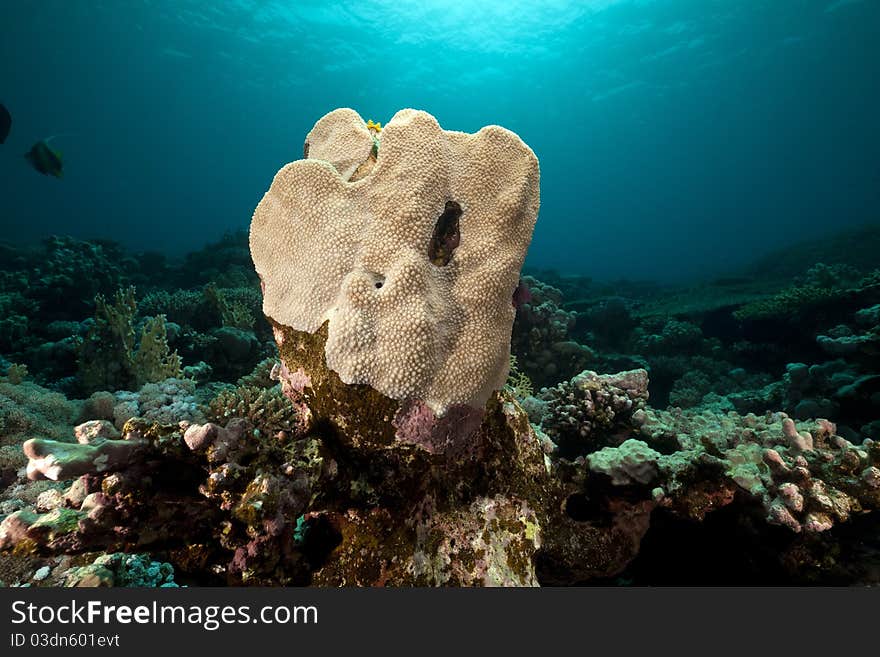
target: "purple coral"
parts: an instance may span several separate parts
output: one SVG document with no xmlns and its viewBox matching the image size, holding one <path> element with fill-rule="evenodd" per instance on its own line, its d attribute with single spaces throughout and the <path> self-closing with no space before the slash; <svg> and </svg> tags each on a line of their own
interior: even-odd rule
<svg viewBox="0 0 880 657">
<path fill-rule="evenodd" d="M 396 431 L 395 437 L 400 442 L 418 446 L 432 454 L 462 455 L 475 448 L 475 436 L 480 426 L 484 414 L 483 410 L 464 405 L 451 406 L 443 416 L 438 418 L 430 408 L 423 401 L 412 400 L 403 403 L 392 421 Z"/>
</svg>

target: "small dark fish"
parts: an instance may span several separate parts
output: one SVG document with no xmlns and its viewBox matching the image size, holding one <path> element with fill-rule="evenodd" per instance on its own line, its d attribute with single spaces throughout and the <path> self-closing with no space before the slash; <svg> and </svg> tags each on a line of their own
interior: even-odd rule
<svg viewBox="0 0 880 657">
<path fill-rule="evenodd" d="M 428 257 L 433 264 L 439 267 L 448 265 L 452 257 L 453 251 L 460 245 L 460 235 L 459 220 L 462 214 L 461 205 L 454 201 L 447 201 L 443 212 L 435 224 L 432 238 L 429 244 Z"/>
<path fill-rule="evenodd" d="M 4 143 L 10 132 L 12 121 L 11 115 L 8 110 L 4 105 L 0 104 L 0 144 Z"/>
<path fill-rule="evenodd" d="M 512 302 L 514 307 L 518 309 L 524 305 L 531 302 L 532 298 L 531 292 L 524 280 L 520 279 L 519 283 L 513 294 Z"/>
<path fill-rule="evenodd" d="M 61 153 L 50 148 L 48 144 L 49 138 L 35 143 L 25 157 L 37 171 L 45 175 L 49 175 L 59 178 L 63 178 L 63 163 Z"/>
</svg>

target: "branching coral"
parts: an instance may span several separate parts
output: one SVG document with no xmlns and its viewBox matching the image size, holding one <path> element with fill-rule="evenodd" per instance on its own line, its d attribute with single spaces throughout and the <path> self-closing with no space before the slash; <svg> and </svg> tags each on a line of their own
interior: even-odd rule
<svg viewBox="0 0 880 657">
<path fill-rule="evenodd" d="M 25 364 L 12 363 L 8 369 L 6 375 L 8 382 L 18 386 L 28 375 L 28 368 Z"/>
<path fill-rule="evenodd" d="M 167 378 L 180 376 L 182 363 L 176 351 L 171 352 L 168 346 L 165 319 L 163 315 L 158 315 L 147 320 L 142 330 L 140 345 L 134 354 L 131 361 L 136 383 L 141 385 L 151 382 L 161 381 Z"/>
<path fill-rule="evenodd" d="M 292 403 L 281 392 L 280 386 L 276 385 L 269 388 L 262 388 L 251 385 L 243 385 L 222 391 L 211 400 L 204 412 L 209 422 L 224 424 L 232 418 L 246 418 L 262 435 L 271 436 L 283 432 L 290 434 L 303 432 L 306 420 Z"/>
<path fill-rule="evenodd" d="M 742 321 L 749 320 L 774 319 L 788 319 L 793 318 L 831 301 L 842 297 L 845 293 L 840 289 L 813 286 L 791 287 L 771 297 L 749 303 L 734 312 L 734 317 Z"/>
<path fill-rule="evenodd" d="M 542 422 L 542 429 L 559 448 L 562 454 L 570 457 L 596 450 L 605 445 L 616 444 L 626 438 L 641 418 L 648 396 L 648 379 L 646 371 L 640 369 L 609 375 L 600 375 L 591 371 L 585 371 L 568 381 L 542 391 L 541 398 L 547 403 Z"/>
<path fill-rule="evenodd" d="M 829 266 L 819 263 L 807 271 L 797 284 L 784 289 L 772 296 L 749 303 L 740 308 L 733 313 L 734 317 L 742 321 L 753 320 L 775 320 L 798 321 L 811 320 L 813 315 L 832 315 L 841 310 L 848 310 L 853 303 L 876 303 L 880 294 L 880 270 L 874 270 L 863 277 L 857 269 L 844 265 Z"/>
<path fill-rule="evenodd" d="M 101 294 L 95 298 L 96 310 L 94 324 L 79 349 L 79 380 L 82 388 L 87 392 L 111 389 L 136 389 L 146 383 L 180 375 L 181 361 L 176 352 L 171 352 L 168 346 L 164 316 L 159 315 L 147 321 L 141 333 L 140 343 L 136 349 L 134 322 L 137 311 L 134 287 L 118 291 L 112 306 Z"/>
<path fill-rule="evenodd" d="M 261 360 L 255 367 L 252 372 L 240 378 L 237 382 L 237 386 L 249 386 L 259 388 L 268 388 L 276 385 L 277 381 L 273 378 L 272 374 L 275 368 L 278 364 L 277 358 L 272 357 Z"/>
<path fill-rule="evenodd" d="M 576 313 L 564 310 L 562 306 L 562 294 L 558 289 L 525 275 L 521 283 L 528 292 L 527 297 L 517 310 L 511 337 L 511 350 L 517 357 L 519 366 L 537 386 L 547 386 L 569 378 L 584 369 L 594 357 L 592 350 L 574 340 L 572 333 L 577 318 Z"/>
<path fill-rule="evenodd" d="M 27 341 L 29 321 L 27 316 L 10 310 L 11 303 L 4 303 L 4 299 L 0 296 L 0 350 L 6 353 L 14 352 L 23 348 Z"/>
<path fill-rule="evenodd" d="M 88 392 L 101 389 L 131 388 L 135 379 L 131 370 L 131 361 L 135 338 L 133 324 L 137 309 L 133 287 L 123 290 L 117 290 L 114 304 L 110 305 L 102 294 L 95 297 L 95 323 L 79 349 L 79 377 L 82 388 Z"/>
<path fill-rule="evenodd" d="M 510 356 L 510 368 L 507 382 L 504 387 L 513 394 L 517 399 L 522 400 L 532 395 L 534 391 L 532 382 L 527 375 L 518 369 L 517 358 L 514 354 Z"/>
<path fill-rule="evenodd" d="M 249 303 L 239 294 L 232 296 L 231 291 L 221 290 L 211 283 L 204 287 L 203 292 L 207 304 L 219 315 L 222 326 L 248 330 L 252 330 L 256 322 Z M 250 301 L 258 301 L 259 297 L 253 289 Z"/>
<path fill-rule="evenodd" d="M 178 289 L 171 292 L 163 290 L 155 291 L 146 295 L 138 304 L 139 310 L 147 316 L 153 316 L 164 313 L 168 321 L 174 322 L 183 326 L 197 326 L 196 318 L 204 301 L 204 293 L 199 290 Z"/>
</svg>

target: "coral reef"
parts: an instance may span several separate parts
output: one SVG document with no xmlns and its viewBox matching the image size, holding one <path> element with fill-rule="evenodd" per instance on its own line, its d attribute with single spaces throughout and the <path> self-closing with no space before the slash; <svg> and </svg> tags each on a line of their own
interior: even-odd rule
<svg viewBox="0 0 880 657">
<path fill-rule="evenodd" d="M 767 522 L 785 527 L 796 533 L 824 532 L 854 515 L 876 509 L 880 500 L 880 470 L 877 466 L 880 453 L 875 442 L 869 439 L 856 445 L 838 435 L 834 424 L 826 420 L 798 423 L 782 413 L 769 413 L 763 417 L 701 413 L 649 411 L 640 429 L 646 446 L 659 441 L 666 454 L 641 452 L 643 473 L 648 461 L 654 466 L 653 475 L 639 482 L 654 487 L 651 494 L 697 518 L 706 513 L 705 498 L 696 502 L 690 495 L 697 489 L 702 499 L 710 487 L 721 490 L 734 485 L 763 506 Z"/>
<path fill-rule="evenodd" d="M 534 392 L 533 384 L 527 375 L 519 369 L 517 359 L 515 355 L 511 355 L 508 378 L 505 387 L 517 400 L 521 402 L 525 399 L 532 396 Z"/>
<path fill-rule="evenodd" d="M 871 438 L 855 444 L 838 435 L 835 424 L 823 419 L 799 423 L 780 412 L 762 415 L 674 410 L 661 411 L 645 407 L 636 412 L 627 426 L 620 426 L 611 446 L 594 443 L 586 455 L 566 454 L 564 442 L 553 446 L 550 457 L 561 480 L 579 487 L 568 500 L 571 512 L 582 521 L 597 520 L 610 514 L 613 519 L 616 506 L 623 498 L 652 514 L 639 538 L 643 537 L 661 512 L 691 523 L 702 523 L 722 509 L 735 508 L 738 517 L 750 517 L 755 524 L 752 535 L 756 542 L 767 541 L 773 526 L 789 531 L 789 537 L 776 536 L 778 555 L 775 566 L 794 581 L 812 581 L 833 568 L 823 562 L 825 550 L 836 549 L 833 528 L 877 509 L 880 502 L 880 450 Z M 558 396 L 550 401 L 543 417 L 549 435 L 560 412 L 570 412 L 570 399 Z M 591 419 L 584 410 L 580 422 Z"/>
<path fill-rule="evenodd" d="M 79 404 L 69 401 L 61 394 L 53 392 L 27 381 L 16 383 L 7 379 L 0 378 L 0 490 L 20 483 L 19 472 L 27 462 L 21 450 L 21 446 L 27 438 L 37 435 L 62 441 L 68 437 L 70 430 L 80 411 Z M 15 495 L 8 494 L 6 499 L 15 499 Z M 1 502 L 4 496 L 0 496 Z"/>
<path fill-rule="evenodd" d="M 630 433 L 633 425 L 643 417 L 645 405 L 648 398 L 648 376 L 646 371 L 639 369 L 611 375 L 600 375 L 588 370 L 553 388 L 542 391 L 541 398 L 545 403 L 543 412 L 539 417 L 532 417 L 566 456 L 589 453 L 607 444 L 615 444 L 618 437 Z"/>
<path fill-rule="evenodd" d="M 880 231 L 868 228 L 786 248 L 726 277 L 682 286 L 623 280 L 606 282 L 544 270 L 518 274 L 537 210 L 537 163 L 516 136 L 494 126 L 472 135 L 444 132 L 430 116 L 407 109 L 383 128 L 341 109 L 320 120 L 306 138 L 306 159 L 283 168 L 255 214 L 253 231 L 232 233 L 179 260 L 125 250 L 110 242 L 54 237 L 35 249 L 0 247 L 0 585 L 43 586 L 305 585 L 836 584 L 880 584 L 880 449 Z"/>
<path fill-rule="evenodd" d="M 147 320 L 142 329 L 139 344 L 135 347 L 134 319 L 137 311 L 134 287 L 129 288 L 117 291 L 114 304 L 110 305 L 101 294 L 95 298 L 96 310 L 95 321 L 79 349 L 79 377 L 82 388 L 87 392 L 99 390 L 139 387 L 149 382 L 153 382 L 181 375 L 181 358 L 169 349 L 164 315 L 158 315 Z"/>
<path fill-rule="evenodd" d="M 32 380 L 70 395 L 84 395 L 96 390 L 120 387 L 135 389 L 148 380 L 158 380 L 174 373 L 174 350 L 192 367 L 205 363 L 199 373 L 203 381 L 220 380 L 230 382 L 250 371 L 259 360 L 273 353 L 268 324 L 262 320 L 259 281 L 251 266 L 246 232 L 238 232 L 187 256 L 182 263 L 169 263 L 161 254 L 125 252 L 119 245 L 105 241 L 84 242 L 66 237 L 52 237 L 39 250 L 0 248 L 0 352 L 6 360 L 28 368 Z M 133 368 L 144 371 L 140 380 L 136 380 L 124 348 L 133 358 L 144 336 L 148 338 L 141 359 Z M 165 359 L 152 347 L 161 347 L 162 330 L 160 315 L 165 315 L 164 330 L 170 349 Z M 132 283 L 146 294 L 138 301 L 127 290 Z M 128 320 L 135 335 L 128 332 Z"/>
<path fill-rule="evenodd" d="M 303 417 L 289 430 L 255 432 L 250 421 L 230 419 L 224 429 L 217 424 L 156 425 L 133 419 L 120 438 L 109 423 L 88 423 L 77 428 L 78 444 L 38 441 L 39 450 L 28 448 L 34 477 L 44 473 L 47 456 L 59 473 L 81 474 L 66 492 L 53 491 L 53 501 L 14 511 L 1 523 L 0 543 L 34 560 L 46 553 L 113 550 L 137 544 L 195 581 L 229 583 L 519 585 L 575 583 L 613 577 L 635 564 L 660 512 L 698 524 L 729 507 L 770 529 L 777 526 L 790 534 L 779 550 L 778 566 L 796 581 L 810 581 L 828 570 L 822 555 L 834 542 L 834 529 L 876 508 L 880 498 L 879 451 L 871 439 L 857 445 L 841 437 L 829 421 L 797 423 L 781 413 L 760 416 L 706 411 L 658 411 L 644 405 L 648 383 L 644 370 L 603 376 L 588 371 L 544 395 L 542 412 L 532 417 L 547 431 L 535 433 L 512 398 L 491 401 L 465 451 L 431 449 L 436 442 L 407 441 L 403 433 L 392 443 L 371 442 L 383 432 L 328 425 L 325 406 L 330 400 L 335 417 L 383 424 L 382 413 L 352 415 L 353 399 L 371 393 L 361 386 L 345 386 L 325 366 L 321 341 L 285 329 L 281 343 L 284 362 L 313 363 L 295 376 L 286 366 L 275 371 Z M 577 412 L 576 426 L 591 426 L 590 440 L 579 439 L 570 450 L 554 426 Z M 84 463 L 80 446 L 112 451 L 126 443 L 122 455 Z M 84 582 L 103 585 L 115 580 L 102 571 Z M 374 392 L 367 406 L 397 403 Z M 265 382 L 266 362 L 250 383 Z M 243 389 L 270 391 L 274 388 L 243 385 Z M 183 525 L 190 545 L 179 542 Z"/>
<path fill-rule="evenodd" d="M 562 295 L 560 291 L 529 276 L 524 276 L 521 283 L 528 296 L 518 308 L 511 339 L 511 349 L 524 373 L 538 386 L 548 386 L 564 380 L 585 369 L 595 355 L 589 348 L 576 342 L 571 334 L 577 320 L 577 314 L 561 309 Z"/>
<path fill-rule="evenodd" d="M 262 435 L 270 436 L 282 433 L 296 434 L 304 432 L 303 418 L 294 405 L 282 394 L 280 385 L 265 387 L 244 384 L 234 388 L 223 390 L 209 402 L 205 415 L 209 421 L 219 424 L 224 424 L 235 417 L 245 419 Z"/>
<path fill-rule="evenodd" d="M 514 400 L 499 391 L 507 374 L 513 291 L 536 211 L 536 161 L 516 137 L 499 129 L 486 129 L 473 138 L 446 133 L 450 148 L 465 162 L 472 154 L 459 151 L 467 144 L 482 167 L 494 157 L 507 167 L 499 180 L 471 171 L 472 180 L 458 180 L 462 226 L 484 227 L 483 245 L 438 238 L 449 226 L 435 227 L 425 264 L 410 271 L 432 272 L 437 258 L 454 267 L 439 276 L 465 296 L 458 300 L 494 314 L 470 325 L 455 319 L 461 311 L 434 288 L 416 283 L 408 294 L 450 323 L 449 330 L 470 350 L 471 340 L 491 338 L 476 358 L 450 349 L 446 366 L 415 373 L 428 378 L 414 388 L 422 397 L 400 399 L 405 386 L 384 394 L 385 383 L 348 383 L 336 370 L 334 319 L 345 314 L 337 307 L 330 322 L 316 321 L 309 332 L 282 323 L 271 288 L 286 285 L 263 268 L 266 301 L 282 363 L 272 371 L 299 418 L 287 430 L 257 432 L 248 420 L 232 419 L 226 424 L 158 424 L 135 418 L 126 423 L 119 437 L 108 420 L 78 426 L 76 444 L 33 439 L 25 444 L 30 477 L 78 477 L 52 510 L 19 509 L 0 522 L 0 547 L 31 554 L 55 551 L 117 550 L 125 544 L 164 550 L 183 573 L 194 564 L 231 582 L 337 584 L 536 585 L 538 561 L 555 572 L 614 568 L 636 548 L 630 529 L 609 532 L 565 518 L 560 511 L 566 494 L 549 469 L 543 444 Z M 407 139 L 419 145 L 426 136 L 442 134 L 429 115 L 402 111 L 383 129 L 382 155 L 393 165 L 397 148 L 405 159 Z M 478 192 L 498 194 L 509 184 L 521 204 L 521 230 L 514 240 L 492 223 L 508 225 L 512 217 L 493 215 L 476 203 Z M 410 318 L 402 324 L 392 320 L 374 351 L 386 350 L 391 365 L 416 367 L 405 358 Z M 244 386 L 215 400 L 214 409 L 245 413 L 265 403 L 248 404 L 251 388 Z M 481 251 L 508 251 L 487 269 Z M 404 275 L 396 284 L 391 269 L 387 272 L 389 292 L 412 281 Z M 447 392 L 451 373 L 471 378 L 457 381 L 457 392 Z M 306 178 L 324 168 L 301 167 Z M 253 235 L 261 231 L 258 208 Z M 494 275 L 473 278 L 474 271 Z M 275 389 L 255 389 L 263 396 Z M 355 246 L 361 235 L 349 236 Z"/>
<path fill-rule="evenodd" d="M 98 557 L 93 563 L 86 566 L 72 568 L 65 573 L 65 585 L 69 587 L 178 587 L 174 580 L 174 570 L 170 564 L 153 561 L 145 554 L 112 553 Z"/>
<path fill-rule="evenodd" d="M 127 544 L 159 554 L 187 577 L 218 577 L 229 583 L 309 583 L 321 585 L 535 585 L 546 572 L 551 581 L 565 573 L 576 579 L 589 573 L 614 574 L 637 552 L 638 538 L 647 528 L 646 504 L 619 503 L 620 521 L 614 528 L 570 518 L 561 512 L 572 486 L 561 484 L 541 442 L 514 401 L 499 396 L 490 402 L 466 456 L 458 452 L 443 456 L 424 447 L 403 442 L 377 450 L 364 446 L 356 451 L 327 434 L 257 433 L 246 420 L 231 420 L 225 428 L 215 424 L 152 425 L 133 419 L 118 438 L 109 423 L 88 423 L 77 428 L 77 445 L 41 441 L 27 445 L 32 476 L 79 476 L 55 501 L 54 509 L 18 509 L 0 522 L 0 547 L 37 558 L 43 554 L 118 550 Z"/>
<path fill-rule="evenodd" d="M 26 295 L 38 307 L 29 309 L 50 320 L 63 319 L 70 314 L 83 314 L 90 308 L 92 300 L 97 294 L 108 294 L 120 288 L 126 281 L 126 258 L 117 246 L 108 242 L 86 242 L 63 236 L 53 236 L 44 241 L 42 249 L 30 267 L 26 266 L 18 270 L 20 289 L 27 290 Z"/>
</svg>

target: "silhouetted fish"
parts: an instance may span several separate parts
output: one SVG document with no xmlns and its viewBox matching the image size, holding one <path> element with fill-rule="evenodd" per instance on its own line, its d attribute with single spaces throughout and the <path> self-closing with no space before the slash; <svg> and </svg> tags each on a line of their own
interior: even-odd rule
<svg viewBox="0 0 880 657">
<path fill-rule="evenodd" d="M 527 285 L 524 280 L 520 279 L 517 287 L 514 291 L 512 301 L 514 307 L 518 309 L 532 300 L 532 295 Z"/>
<path fill-rule="evenodd" d="M 4 143 L 10 132 L 12 120 L 11 115 L 4 105 L 0 104 L 0 144 Z"/>
<path fill-rule="evenodd" d="M 49 175 L 59 178 L 63 177 L 63 163 L 61 153 L 50 148 L 48 144 L 49 139 L 42 140 L 34 144 L 28 153 L 24 156 L 37 171 L 45 175 Z"/>
</svg>

